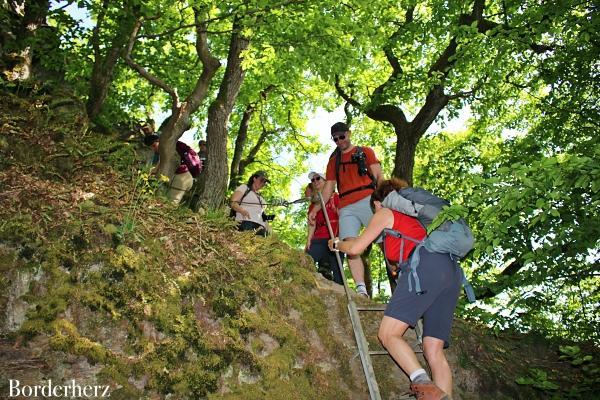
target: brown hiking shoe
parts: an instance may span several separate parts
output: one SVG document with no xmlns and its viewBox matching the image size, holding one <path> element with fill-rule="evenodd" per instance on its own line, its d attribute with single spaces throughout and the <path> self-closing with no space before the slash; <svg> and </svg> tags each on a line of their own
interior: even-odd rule
<svg viewBox="0 0 600 400">
<path fill-rule="evenodd" d="M 428 382 L 424 382 L 412 383 L 410 386 L 411 391 L 417 400 L 450 400 L 449 396 L 432 382 L 430 381 Z"/>
</svg>

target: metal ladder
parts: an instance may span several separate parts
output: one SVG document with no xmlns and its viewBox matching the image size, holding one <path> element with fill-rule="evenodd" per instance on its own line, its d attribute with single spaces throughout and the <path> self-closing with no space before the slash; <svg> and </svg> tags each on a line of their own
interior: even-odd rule
<svg viewBox="0 0 600 400">
<path fill-rule="evenodd" d="M 370 351 L 366 337 L 363 330 L 359 314 L 359 311 L 381 311 L 385 310 L 386 304 L 371 306 L 362 306 L 358 307 L 351 296 L 352 291 L 349 287 L 343 270 L 343 266 L 338 252 L 335 252 L 336 258 L 341 275 L 348 304 L 348 310 L 352 325 L 360 357 L 368 387 L 371 400 L 381 400 L 381 396 L 371 360 L 371 355 L 390 355 L 386 350 L 378 351 Z M 334 235 L 322 196 L 320 192 L 318 192 L 322 210 L 326 221 L 330 236 L 333 240 Z M 422 330 L 419 322 L 415 327 L 415 331 L 418 341 L 421 342 L 421 334 Z"/>
</svg>

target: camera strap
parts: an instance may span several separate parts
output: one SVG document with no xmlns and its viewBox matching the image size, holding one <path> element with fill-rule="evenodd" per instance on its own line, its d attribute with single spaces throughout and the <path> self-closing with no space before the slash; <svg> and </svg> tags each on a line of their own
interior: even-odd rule
<svg viewBox="0 0 600 400">
<path fill-rule="evenodd" d="M 371 179 L 371 183 L 367 185 L 364 185 L 351 189 L 339 194 L 340 198 L 349 194 L 359 191 L 367 189 L 376 189 L 376 182 L 375 178 L 368 169 L 368 165 L 366 165 L 366 172 L 370 179 Z M 342 153 L 338 147 L 334 152 L 336 159 L 335 158 L 336 170 L 336 181 L 338 190 L 340 190 L 339 173 L 340 166 L 343 164 L 357 164 L 357 173 L 359 169 L 358 161 L 354 161 L 344 162 L 341 161 Z M 365 157 L 365 164 L 366 164 L 366 157 L 363 150 L 361 146 L 356 146 L 356 153 L 360 159 L 360 157 Z"/>
</svg>

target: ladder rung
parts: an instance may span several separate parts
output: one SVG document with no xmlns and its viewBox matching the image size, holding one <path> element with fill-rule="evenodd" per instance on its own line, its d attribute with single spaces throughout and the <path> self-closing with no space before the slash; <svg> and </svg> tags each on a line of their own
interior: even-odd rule
<svg viewBox="0 0 600 400">
<path fill-rule="evenodd" d="M 355 308 L 359 311 L 383 311 L 386 309 L 387 305 L 377 305 L 375 306 L 358 306 Z"/>
<path fill-rule="evenodd" d="M 388 352 L 384 350 L 385 351 L 369 351 L 369 354 L 372 355 L 389 355 L 389 353 Z"/>
</svg>

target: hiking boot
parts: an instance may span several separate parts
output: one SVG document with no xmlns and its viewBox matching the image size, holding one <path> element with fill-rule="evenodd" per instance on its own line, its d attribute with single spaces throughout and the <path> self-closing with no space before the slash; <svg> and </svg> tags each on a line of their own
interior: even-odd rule
<svg viewBox="0 0 600 400">
<path fill-rule="evenodd" d="M 356 293 L 367 298 L 369 298 L 369 296 L 365 286 L 363 285 L 361 285 L 356 287 Z"/>
<path fill-rule="evenodd" d="M 450 400 L 449 396 L 432 382 L 430 381 L 428 382 L 424 382 L 412 383 L 410 386 L 411 391 L 417 400 Z"/>
<path fill-rule="evenodd" d="M 333 275 L 331 271 L 326 267 L 319 267 L 317 271 L 326 279 L 329 280 L 333 280 Z"/>
</svg>

